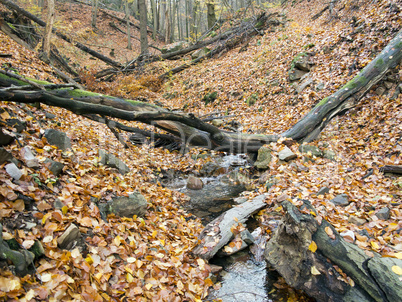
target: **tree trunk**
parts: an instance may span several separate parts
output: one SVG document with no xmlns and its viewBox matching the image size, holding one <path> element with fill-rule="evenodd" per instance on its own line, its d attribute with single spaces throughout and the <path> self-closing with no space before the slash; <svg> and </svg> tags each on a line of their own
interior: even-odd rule
<svg viewBox="0 0 402 302">
<path fill-rule="evenodd" d="M 194 40 L 198 39 L 197 38 L 198 32 L 197 22 L 197 19 L 199 12 L 198 12 L 200 8 L 200 4 L 199 0 L 194 0 L 192 16 L 192 20 L 191 24 L 190 33 Z"/>
<path fill-rule="evenodd" d="M 216 22 L 215 6 L 215 2 L 214 0 L 210 0 L 206 3 L 207 7 L 207 19 L 208 29 L 210 29 L 214 26 Z"/>
<path fill-rule="evenodd" d="M 395 68 L 400 62 L 402 58 L 402 29 L 376 58 L 372 61 L 356 76 L 339 90 L 330 96 L 323 99 L 306 115 L 291 128 L 281 135 L 300 141 L 304 141 L 308 142 L 314 140 L 329 122 L 334 117 L 342 113 L 351 108 L 355 107 L 358 101 L 377 83 L 378 83 L 389 70 Z"/>
<path fill-rule="evenodd" d="M 147 28 L 147 14 L 146 1 L 144 0 L 139 0 L 140 21 L 140 32 L 141 54 L 142 56 L 150 54 L 149 53 L 148 47 Z"/>
<path fill-rule="evenodd" d="M 47 23 L 45 29 L 45 31 L 42 44 L 42 48 L 44 59 L 49 62 L 50 54 L 50 43 L 52 30 L 54 19 L 55 10 L 53 9 L 55 8 L 54 4 L 54 0 L 47 0 Z"/>
<path fill-rule="evenodd" d="M 131 36 L 130 31 L 130 23 L 129 18 L 130 14 L 129 5 L 129 0 L 126 0 L 125 3 L 125 15 L 127 30 L 127 36 L 128 42 L 127 49 L 132 50 Z"/>
<path fill-rule="evenodd" d="M 152 37 L 155 41 L 156 38 L 157 28 L 157 14 L 155 1 L 157 0 L 151 0 L 150 3 L 151 1 L 152 16 L 153 30 Z"/>
<path fill-rule="evenodd" d="M 97 20 L 98 4 L 98 0 L 92 0 L 92 18 L 91 22 L 92 28 L 96 29 Z"/>
</svg>

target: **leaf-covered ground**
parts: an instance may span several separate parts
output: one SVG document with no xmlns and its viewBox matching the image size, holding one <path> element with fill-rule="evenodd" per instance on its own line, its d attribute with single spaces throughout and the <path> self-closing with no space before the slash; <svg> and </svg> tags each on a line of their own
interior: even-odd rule
<svg viewBox="0 0 402 302">
<path fill-rule="evenodd" d="M 200 221 L 191 217 L 180 207 L 185 199 L 178 193 L 161 187 L 155 180 L 155 171 L 172 168 L 187 171 L 199 169 L 203 162 L 193 160 L 190 154 L 204 151 L 195 149 L 184 155 L 160 149 L 131 146 L 125 151 L 107 127 L 57 108 L 22 106 L 1 101 L 1 121 L 14 117 L 27 122 L 27 128 L 14 144 L 6 147 L 21 162 L 20 147 L 29 146 L 40 162 L 40 168 L 35 170 L 22 165 L 23 176 L 19 182 L 13 182 L 5 171 L 4 164 L 0 167 L 0 215 L 3 226 L 3 238 L 14 238 L 27 249 L 34 240 L 40 240 L 45 248 L 45 256 L 36 263 L 37 272 L 29 277 L 17 278 L 5 266 L 0 272 L 0 293 L 4 299 L 67 301 L 117 301 L 125 298 L 131 301 L 200 301 L 213 283 L 208 279 L 209 267 L 204 261 L 191 256 L 190 252 L 202 227 Z M 327 1 L 302 2 L 293 6 L 270 8 L 287 14 L 288 23 L 251 40 L 247 51 L 239 53 L 239 48 L 190 68 L 163 83 L 159 91 L 154 79 L 159 74 L 182 62 L 158 62 L 146 68 L 144 76 L 129 76 L 108 84 L 96 83 L 88 71 L 86 78 L 89 88 L 128 97 L 142 96 L 161 103 L 170 108 L 179 108 L 200 116 L 214 112 L 232 115 L 242 126 L 242 131 L 254 133 L 280 133 L 289 128 L 323 98 L 337 90 L 379 53 L 401 27 L 401 1 L 344 1 L 337 3 L 335 10 L 337 18 L 331 19 L 327 11 L 314 22 L 310 18 L 323 8 Z M 402 206 L 401 179 L 381 173 L 378 169 L 385 164 L 402 165 L 402 100 L 400 95 L 392 99 L 402 74 L 399 68 L 389 78 L 389 87 L 384 95 L 379 95 L 376 86 L 354 109 L 332 121 L 315 144 L 321 148 L 336 151 L 337 161 L 317 157 L 307 163 L 294 144 L 291 148 L 298 156 L 294 165 L 282 165 L 276 157 L 271 163 L 269 173 L 277 178 L 277 184 L 268 191 L 270 208 L 259 213 L 258 219 L 269 235 L 271 231 L 269 222 L 270 212 L 281 213 L 281 208 L 277 200 L 290 199 L 297 205 L 299 199 L 309 199 L 317 209 L 320 217 L 331 222 L 340 233 L 350 229 L 355 235 L 355 243 L 369 254 L 374 251 L 390 257 L 402 258 Z M 118 43 L 121 53 L 116 52 L 116 60 L 124 62 L 136 56 L 125 51 L 124 35 L 115 40 L 108 26 L 109 19 L 101 17 L 100 27 L 107 38 L 90 31 L 89 14 L 74 13 L 74 22 L 67 23 L 70 13 L 86 7 L 64 3 L 66 12 L 59 10 L 58 26 L 91 35 L 86 39 L 92 43 Z M 0 53 L 11 54 L 13 58 L 0 58 L 0 64 L 9 63 L 23 75 L 59 83 L 49 67 L 37 59 L 37 54 L 25 49 L 0 32 Z M 146 216 L 142 218 L 109 217 L 107 224 L 101 217 L 92 197 L 108 200 L 115 196 L 123 196 L 135 191 L 142 193 L 150 203 Z M 313 82 L 300 93 L 295 93 L 295 84 L 289 82 L 287 73 L 294 57 L 302 52 L 312 52 L 315 65 L 311 73 Z M 68 251 L 57 248 L 57 239 L 72 222 L 78 225 L 88 248 L 81 252 L 78 248 Z M 42 135 L 48 127 L 64 131 L 72 140 L 72 150 L 63 152 L 49 145 Z M 131 172 L 123 176 L 99 163 L 98 152 L 100 148 L 115 154 L 130 166 Z M 75 58 L 71 46 L 54 43 L 82 67 L 99 70 L 105 66 L 78 53 Z M 64 173 L 56 180 L 44 163 L 47 157 L 65 164 Z M 24 228 L 13 230 L 11 220 L 30 219 L 33 214 L 36 226 L 31 229 Z M 351 203 L 345 207 L 336 206 L 330 201 L 335 195 L 346 193 Z M 215 102 L 205 105 L 202 99 L 205 94 L 215 91 L 219 94 Z M 267 190 L 265 186 L 255 183 L 255 190 L 243 193 L 250 198 Z M 390 208 L 390 219 L 380 220 L 375 214 L 384 207 Z M 34 199 L 32 209 L 18 197 L 19 193 Z M 319 196 L 314 195 L 321 187 L 328 187 L 330 192 Z M 275 142 L 269 148 L 280 151 L 284 145 Z M 246 102 L 254 94 L 255 104 L 250 107 Z M 45 111 L 57 115 L 54 119 L 45 118 Z M 55 209 L 56 200 L 62 202 L 62 208 Z"/>
</svg>

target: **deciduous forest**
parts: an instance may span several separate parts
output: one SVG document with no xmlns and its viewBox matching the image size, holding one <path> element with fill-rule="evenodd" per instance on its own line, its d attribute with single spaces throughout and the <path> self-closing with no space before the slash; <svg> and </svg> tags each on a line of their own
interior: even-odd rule
<svg viewBox="0 0 402 302">
<path fill-rule="evenodd" d="M 0 299 L 7 301 L 356 301 L 402 302 L 402 17 L 402 1 L 388 0 L 202 0 L 0 0 Z"/>
</svg>

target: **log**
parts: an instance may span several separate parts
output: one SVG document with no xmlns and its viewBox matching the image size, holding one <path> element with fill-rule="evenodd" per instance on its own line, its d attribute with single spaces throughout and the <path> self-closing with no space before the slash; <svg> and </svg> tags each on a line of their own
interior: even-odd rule
<svg viewBox="0 0 402 302">
<path fill-rule="evenodd" d="M 283 133 L 282 136 L 291 138 L 298 141 L 308 142 L 316 139 L 319 134 L 330 121 L 334 117 L 343 113 L 351 108 L 355 107 L 358 101 L 377 83 L 381 80 L 388 71 L 396 67 L 400 62 L 402 58 L 402 30 L 400 30 L 393 39 L 374 60 L 369 63 L 363 70 L 350 81 L 340 89 L 330 96 L 323 99 L 308 113 L 291 128 Z"/>
<path fill-rule="evenodd" d="M 217 252 L 231 240 L 234 236 L 231 229 L 239 224 L 244 224 L 250 216 L 267 206 L 265 202 L 266 194 L 262 194 L 249 202 L 246 202 L 227 211 L 215 219 L 206 226 L 199 236 L 200 243 L 191 251 L 197 257 L 208 260 L 212 258 Z"/>
<path fill-rule="evenodd" d="M 402 260 L 392 258 L 382 257 L 376 253 L 366 253 L 355 245 L 345 241 L 329 223 L 323 219 L 320 224 L 311 214 L 304 214 L 289 201 L 284 201 L 282 205 L 286 212 L 272 238 L 268 241 L 264 255 L 268 263 L 277 270 L 291 287 L 302 290 L 319 301 L 402 301 L 402 293 L 400 280 L 398 275 L 391 270 L 393 266 L 402 267 Z M 307 209 L 303 212 L 318 214 L 308 201 L 304 201 L 304 205 L 300 209 Z M 343 273 L 342 275 L 337 267 L 341 269 Z"/>
<path fill-rule="evenodd" d="M 64 34 L 59 31 L 53 27 L 52 32 L 62 39 L 78 48 L 83 51 L 101 60 L 107 64 L 120 69 L 123 65 L 91 49 L 79 42 L 76 42 Z M 0 2 L 8 8 L 15 11 L 33 21 L 42 27 L 46 27 L 46 23 L 42 20 L 29 12 L 23 9 L 11 1 L 9 0 L 0 0 Z"/>
<path fill-rule="evenodd" d="M 402 165 L 386 165 L 380 168 L 380 172 L 387 173 L 402 174 Z"/>
</svg>

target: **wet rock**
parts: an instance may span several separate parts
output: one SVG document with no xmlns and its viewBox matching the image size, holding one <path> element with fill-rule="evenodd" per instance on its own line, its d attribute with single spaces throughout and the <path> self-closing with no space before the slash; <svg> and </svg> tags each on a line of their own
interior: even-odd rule
<svg viewBox="0 0 402 302">
<path fill-rule="evenodd" d="M 321 157 L 323 154 L 319 148 L 313 145 L 305 144 L 303 144 L 299 146 L 299 151 L 302 153 L 310 153 L 314 156 L 319 157 Z"/>
<path fill-rule="evenodd" d="M 323 155 L 323 157 L 328 159 L 331 160 L 335 160 L 336 158 L 336 153 L 332 150 L 324 150 Z"/>
<path fill-rule="evenodd" d="M 14 137 L 7 134 L 3 132 L 3 130 L 0 126 L 0 146 L 4 146 L 10 144 L 14 139 Z"/>
<path fill-rule="evenodd" d="M 67 135 L 63 132 L 53 129 L 47 129 L 44 134 L 44 135 L 47 140 L 49 144 L 54 145 L 60 149 L 64 151 L 70 148 L 71 148 L 71 142 Z"/>
<path fill-rule="evenodd" d="M 77 226 L 76 225 L 72 223 L 57 240 L 57 242 L 58 246 L 62 249 L 70 249 L 74 246 L 74 242 L 76 242 L 81 235 L 79 230 Z"/>
<path fill-rule="evenodd" d="M 14 163 L 10 163 L 5 166 L 6 171 L 13 179 L 18 180 L 23 176 L 21 175 L 23 175 L 21 171 Z"/>
<path fill-rule="evenodd" d="M 367 222 L 367 220 L 363 218 L 361 218 L 354 216 L 349 216 L 348 221 L 349 222 L 354 224 L 358 226 L 360 226 Z"/>
<path fill-rule="evenodd" d="M 121 174 L 125 174 L 130 172 L 130 168 L 122 161 L 112 154 L 107 153 L 105 150 L 100 149 L 99 151 L 100 163 L 101 163 L 109 167 L 118 169 Z"/>
<path fill-rule="evenodd" d="M 16 129 L 17 133 L 20 133 L 26 129 L 26 123 L 19 120 L 20 119 L 12 118 L 7 120 L 7 125 L 12 127 Z"/>
<path fill-rule="evenodd" d="M 196 50 L 191 56 L 192 60 L 195 60 L 210 53 L 210 49 L 206 47 L 203 47 L 203 48 Z"/>
<path fill-rule="evenodd" d="M 293 159 L 297 158 L 297 155 L 291 151 L 288 147 L 285 146 L 285 148 L 281 150 L 278 154 L 279 159 L 285 161 L 289 161 Z"/>
<path fill-rule="evenodd" d="M 207 162 L 201 167 L 200 171 L 201 175 L 211 176 L 216 170 L 220 168 L 220 167 L 217 163 L 213 162 Z"/>
<path fill-rule="evenodd" d="M 347 194 L 339 194 L 334 198 L 330 201 L 336 205 L 338 205 L 345 206 L 349 204 L 349 199 Z"/>
<path fill-rule="evenodd" d="M 131 194 L 127 197 L 117 197 L 112 199 L 108 206 L 108 212 L 120 217 L 127 217 L 132 218 L 134 215 L 139 216 L 144 216 L 147 209 L 148 203 L 144 196 L 136 192 Z"/>
<path fill-rule="evenodd" d="M 20 150 L 20 154 L 23 159 L 23 160 L 28 167 L 31 168 L 39 168 L 39 163 L 38 159 L 34 156 L 32 152 L 28 146 L 25 146 Z"/>
<path fill-rule="evenodd" d="M 262 147 L 258 150 L 258 154 L 256 162 L 253 165 L 259 169 L 268 169 L 272 158 L 270 149 L 266 147 Z"/>
<path fill-rule="evenodd" d="M 1 147 L 0 148 L 0 164 L 2 164 L 8 161 L 11 161 L 13 158 L 12 154 L 8 152 L 8 151 Z"/>
<path fill-rule="evenodd" d="M 60 163 L 61 162 L 54 161 L 51 159 L 46 159 L 44 163 L 47 165 L 49 170 L 57 177 L 61 174 L 64 167 L 64 164 Z"/>
<path fill-rule="evenodd" d="M 329 193 L 330 189 L 327 187 L 323 187 L 321 188 L 320 188 L 316 194 L 317 196 L 327 194 L 325 193 Z"/>
<path fill-rule="evenodd" d="M 204 185 L 201 179 L 193 176 L 189 176 L 188 180 L 187 178 L 187 183 L 186 187 L 189 189 L 194 190 L 200 190 L 202 189 Z"/>
<path fill-rule="evenodd" d="M 390 217 L 390 209 L 387 207 L 383 207 L 385 208 L 380 209 L 375 215 L 378 219 L 383 220 L 388 220 Z"/>
</svg>

